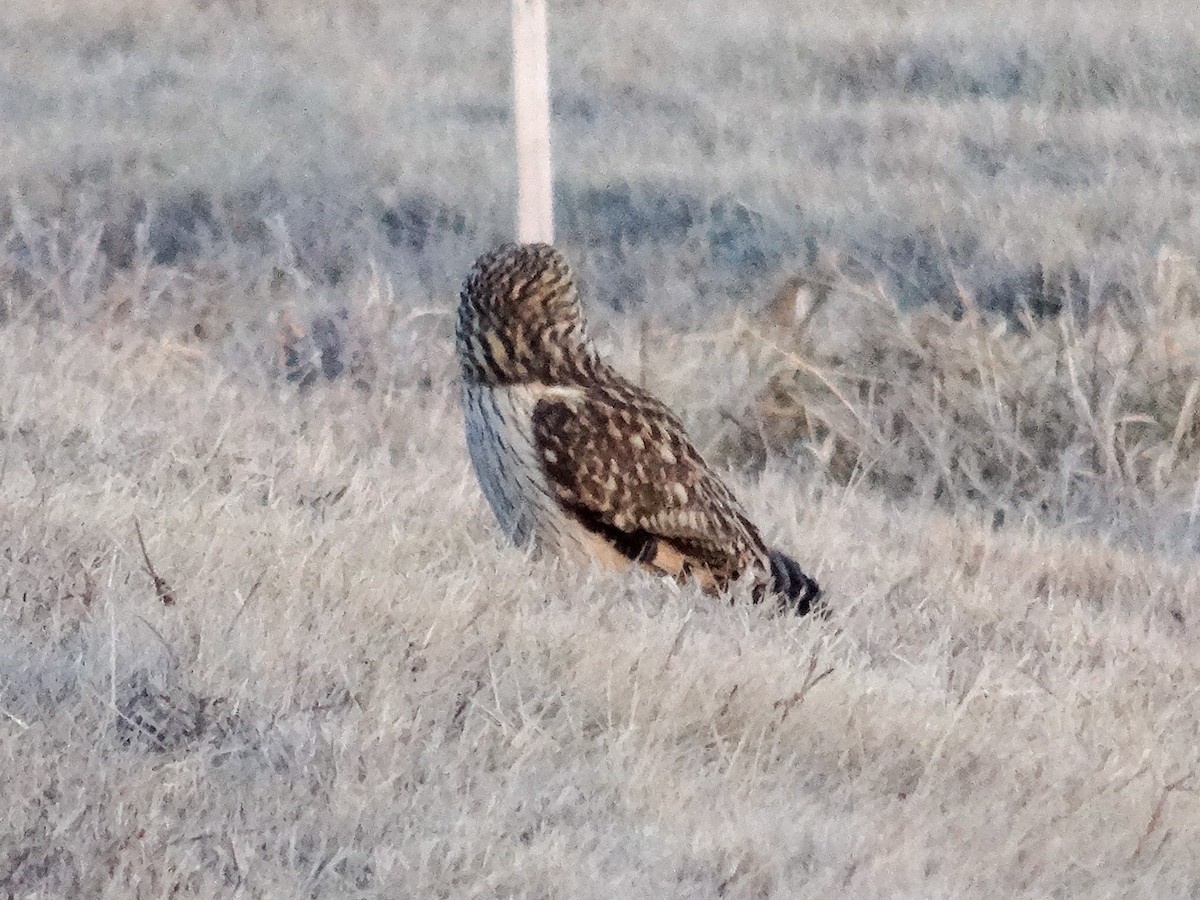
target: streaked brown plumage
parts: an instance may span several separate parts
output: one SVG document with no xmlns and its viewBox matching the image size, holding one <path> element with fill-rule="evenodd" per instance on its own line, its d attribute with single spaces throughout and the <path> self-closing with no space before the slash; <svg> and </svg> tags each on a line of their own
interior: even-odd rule
<svg viewBox="0 0 1200 900">
<path fill-rule="evenodd" d="M 752 573 L 759 600 L 769 589 L 800 614 L 808 611 L 819 598 L 819 588 L 788 555 L 769 549 L 729 489 L 701 458 L 678 419 L 664 405 L 601 361 L 589 341 L 573 278 L 563 256 L 549 244 L 505 245 L 478 258 L 461 291 L 456 333 L 468 446 L 482 489 L 506 534 L 520 546 L 532 542 L 566 555 L 620 569 L 638 565 L 679 578 L 695 577 L 708 592 L 719 592 L 744 573 Z"/>
</svg>

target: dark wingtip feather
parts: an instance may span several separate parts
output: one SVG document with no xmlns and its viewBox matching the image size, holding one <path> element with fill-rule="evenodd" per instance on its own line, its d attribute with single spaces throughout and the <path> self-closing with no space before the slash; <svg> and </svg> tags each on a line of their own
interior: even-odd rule
<svg viewBox="0 0 1200 900">
<path fill-rule="evenodd" d="M 826 617 L 829 612 L 818 583 L 803 572 L 797 562 L 785 554 L 777 550 L 770 550 L 769 559 L 772 581 L 772 590 L 781 598 L 781 605 L 793 611 L 798 615 L 813 613 Z"/>
</svg>

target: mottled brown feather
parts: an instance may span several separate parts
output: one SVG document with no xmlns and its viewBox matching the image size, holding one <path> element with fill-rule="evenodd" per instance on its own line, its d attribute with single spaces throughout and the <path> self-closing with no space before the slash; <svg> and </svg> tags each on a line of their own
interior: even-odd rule
<svg viewBox="0 0 1200 900">
<path fill-rule="evenodd" d="M 768 553 L 758 533 L 742 513 L 726 486 L 712 473 L 689 440 L 677 419 L 660 403 L 631 384 L 614 380 L 586 389 L 579 400 L 542 400 L 535 408 L 533 418 L 534 441 L 548 479 L 560 501 L 595 528 L 607 527 L 612 541 L 631 558 L 679 576 L 703 570 L 714 587 L 723 587 L 755 559 L 764 564 Z"/>
</svg>

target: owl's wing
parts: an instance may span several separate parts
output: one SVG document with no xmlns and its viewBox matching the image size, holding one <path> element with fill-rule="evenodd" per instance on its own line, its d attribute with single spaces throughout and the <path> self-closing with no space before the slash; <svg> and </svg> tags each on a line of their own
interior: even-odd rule
<svg viewBox="0 0 1200 900">
<path fill-rule="evenodd" d="M 631 384 L 584 388 L 574 395 L 540 399 L 533 411 L 533 440 L 546 477 L 559 502 L 585 526 L 630 559 L 675 576 L 694 575 L 707 589 L 720 589 L 754 561 L 766 562 L 767 552 L 758 533 L 729 490 L 703 461 L 679 422 L 665 406 Z"/>
</svg>

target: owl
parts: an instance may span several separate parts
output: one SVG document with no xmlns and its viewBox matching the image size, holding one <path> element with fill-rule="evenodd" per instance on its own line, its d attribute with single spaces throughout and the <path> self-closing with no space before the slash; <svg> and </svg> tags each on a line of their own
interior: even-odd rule
<svg viewBox="0 0 1200 900">
<path fill-rule="evenodd" d="M 514 543 L 620 571 L 639 567 L 681 580 L 694 579 L 706 592 L 720 594 L 745 575 L 751 580 L 756 601 L 772 595 L 781 607 L 803 614 L 822 607 L 818 584 L 789 556 L 768 546 L 730 489 L 700 455 L 679 420 L 664 404 L 608 366 L 589 340 L 573 276 L 563 255 L 549 244 L 506 244 L 478 258 L 463 284 L 457 313 L 456 350 L 461 372 L 466 439 L 475 475 L 502 530 Z"/>
</svg>

